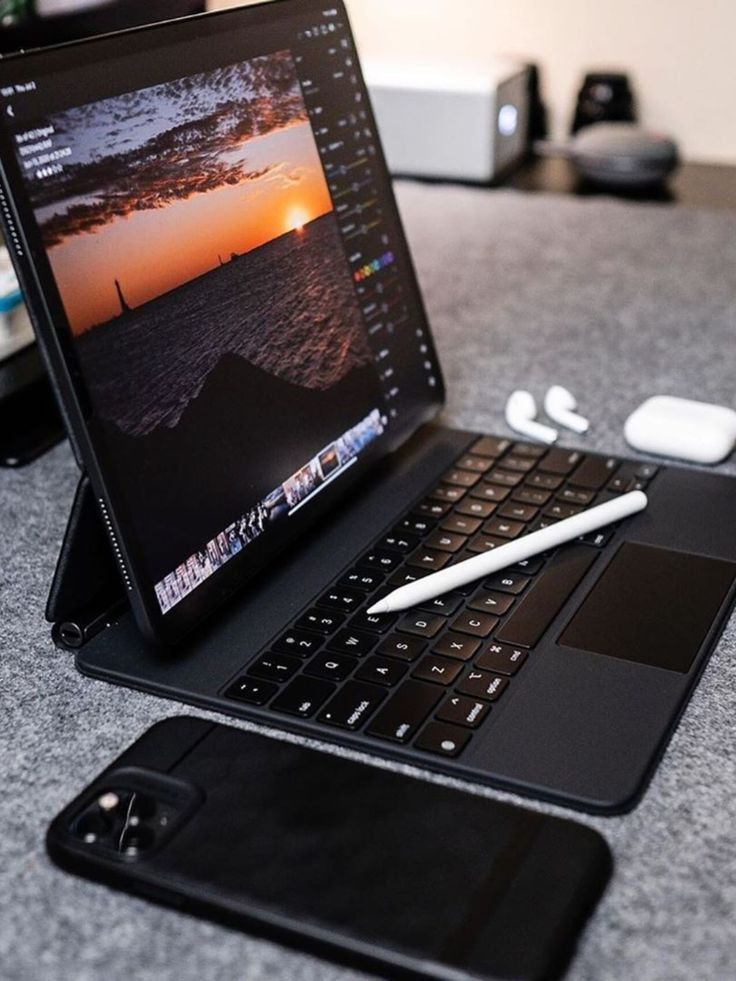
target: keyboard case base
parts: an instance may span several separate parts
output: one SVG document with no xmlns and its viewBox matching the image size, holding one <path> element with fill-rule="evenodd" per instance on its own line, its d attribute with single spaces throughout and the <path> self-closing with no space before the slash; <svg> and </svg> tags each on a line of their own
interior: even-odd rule
<svg viewBox="0 0 736 981">
<path fill-rule="evenodd" d="M 179 647 L 164 649 L 144 641 L 129 610 L 113 612 L 108 625 L 76 651 L 76 666 L 85 675 L 364 752 L 463 779 L 597 813 L 612 814 L 629 811 L 641 797 L 717 641 L 734 598 L 731 590 L 688 673 L 679 673 L 559 646 L 556 641 L 618 547 L 605 547 L 519 675 L 515 690 L 499 701 L 458 759 L 444 759 L 410 746 L 393 743 L 236 702 L 222 695 L 250 660 L 392 524 L 476 438 L 476 434 L 428 426 L 375 472 L 369 486 L 303 538 L 287 559 Z M 651 511 L 632 519 L 625 535 L 692 551 L 708 551 L 717 529 L 736 524 L 733 479 L 673 468 L 655 482 Z M 698 529 L 683 510 L 695 494 L 701 516 Z M 720 558 L 736 559 L 724 545 Z"/>
</svg>

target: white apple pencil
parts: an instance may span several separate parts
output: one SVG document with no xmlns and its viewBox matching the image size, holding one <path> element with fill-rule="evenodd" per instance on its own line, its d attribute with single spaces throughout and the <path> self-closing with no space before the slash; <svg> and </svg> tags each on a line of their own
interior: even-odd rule
<svg viewBox="0 0 736 981">
<path fill-rule="evenodd" d="M 374 615 L 402 611 L 435 598 L 480 578 L 564 544 L 644 510 L 648 503 L 647 495 L 641 491 L 632 491 L 491 550 L 398 588 L 368 609 L 368 615 Z"/>
</svg>

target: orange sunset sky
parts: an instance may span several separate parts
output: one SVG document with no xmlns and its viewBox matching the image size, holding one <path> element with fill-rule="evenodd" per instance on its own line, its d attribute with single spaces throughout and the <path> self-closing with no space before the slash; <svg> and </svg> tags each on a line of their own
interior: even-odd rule
<svg viewBox="0 0 736 981">
<path fill-rule="evenodd" d="M 115 282 L 119 281 L 127 306 L 135 308 L 215 268 L 234 253 L 242 254 L 286 233 L 301 234 L 300 228 L 333 209 L 291 52 L 284 50 L 64 110 L 46 120 L 54 131 L 54 149 L 65 148 L 64 165 L 51 174 L 27 173 L 31 200 L 73 334 L 78 335 L 122 313 Z"/>
<path fill-rule="evenodd" d="M 332 210 L 332 204 L 309 123 L 297 123 L 248 141 L 241 147 L 250 171 L 267 173 L 234 186 L 226 186 L 157 208 L 116 218 L 93 232 L 81 232 L 50 249 L 49 256 L 73 333 L 78 334 L 121 313 L 114 281 L 119 280 L 127 303 L 133 308 L 218 266 L 218 255 L 227 261 L 232 253 L 247 252 Z"/>
</svg>

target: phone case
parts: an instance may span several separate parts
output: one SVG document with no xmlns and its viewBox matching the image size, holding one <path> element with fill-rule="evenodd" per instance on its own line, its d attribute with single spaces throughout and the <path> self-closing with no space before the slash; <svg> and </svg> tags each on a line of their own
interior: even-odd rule
<svg viewBox="0 0 736 981">
<path fill-rule="evenodd" d="M 202 720 L 173 717 L 151 728 L 53 821 L 46 838 L 51 859 L 70 872 L 346 963 L 394 977 L 539 979 L 559 977 L 573 952 L 577 938 L 612 872 L 610 851 L 600 835 L 586 827 L 358 762 Z"/>
</svg>

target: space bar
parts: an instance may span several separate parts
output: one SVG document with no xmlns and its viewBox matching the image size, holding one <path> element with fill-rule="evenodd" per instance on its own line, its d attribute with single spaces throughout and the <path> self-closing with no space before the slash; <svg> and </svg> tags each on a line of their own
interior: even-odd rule
<svg viewBox="0 0 736 981">
<path fill-rule="evenodd" d="M 566 601 L 581 581 L 597 557 L 597 551 L 585 546 L 574 545 L 563 548 L 553 560 L 551 565 L 532 586 L 511 616 L 496 633 L 495 640 L 521 647 L 532 647 L 536 645 Z"/>
</svg>

